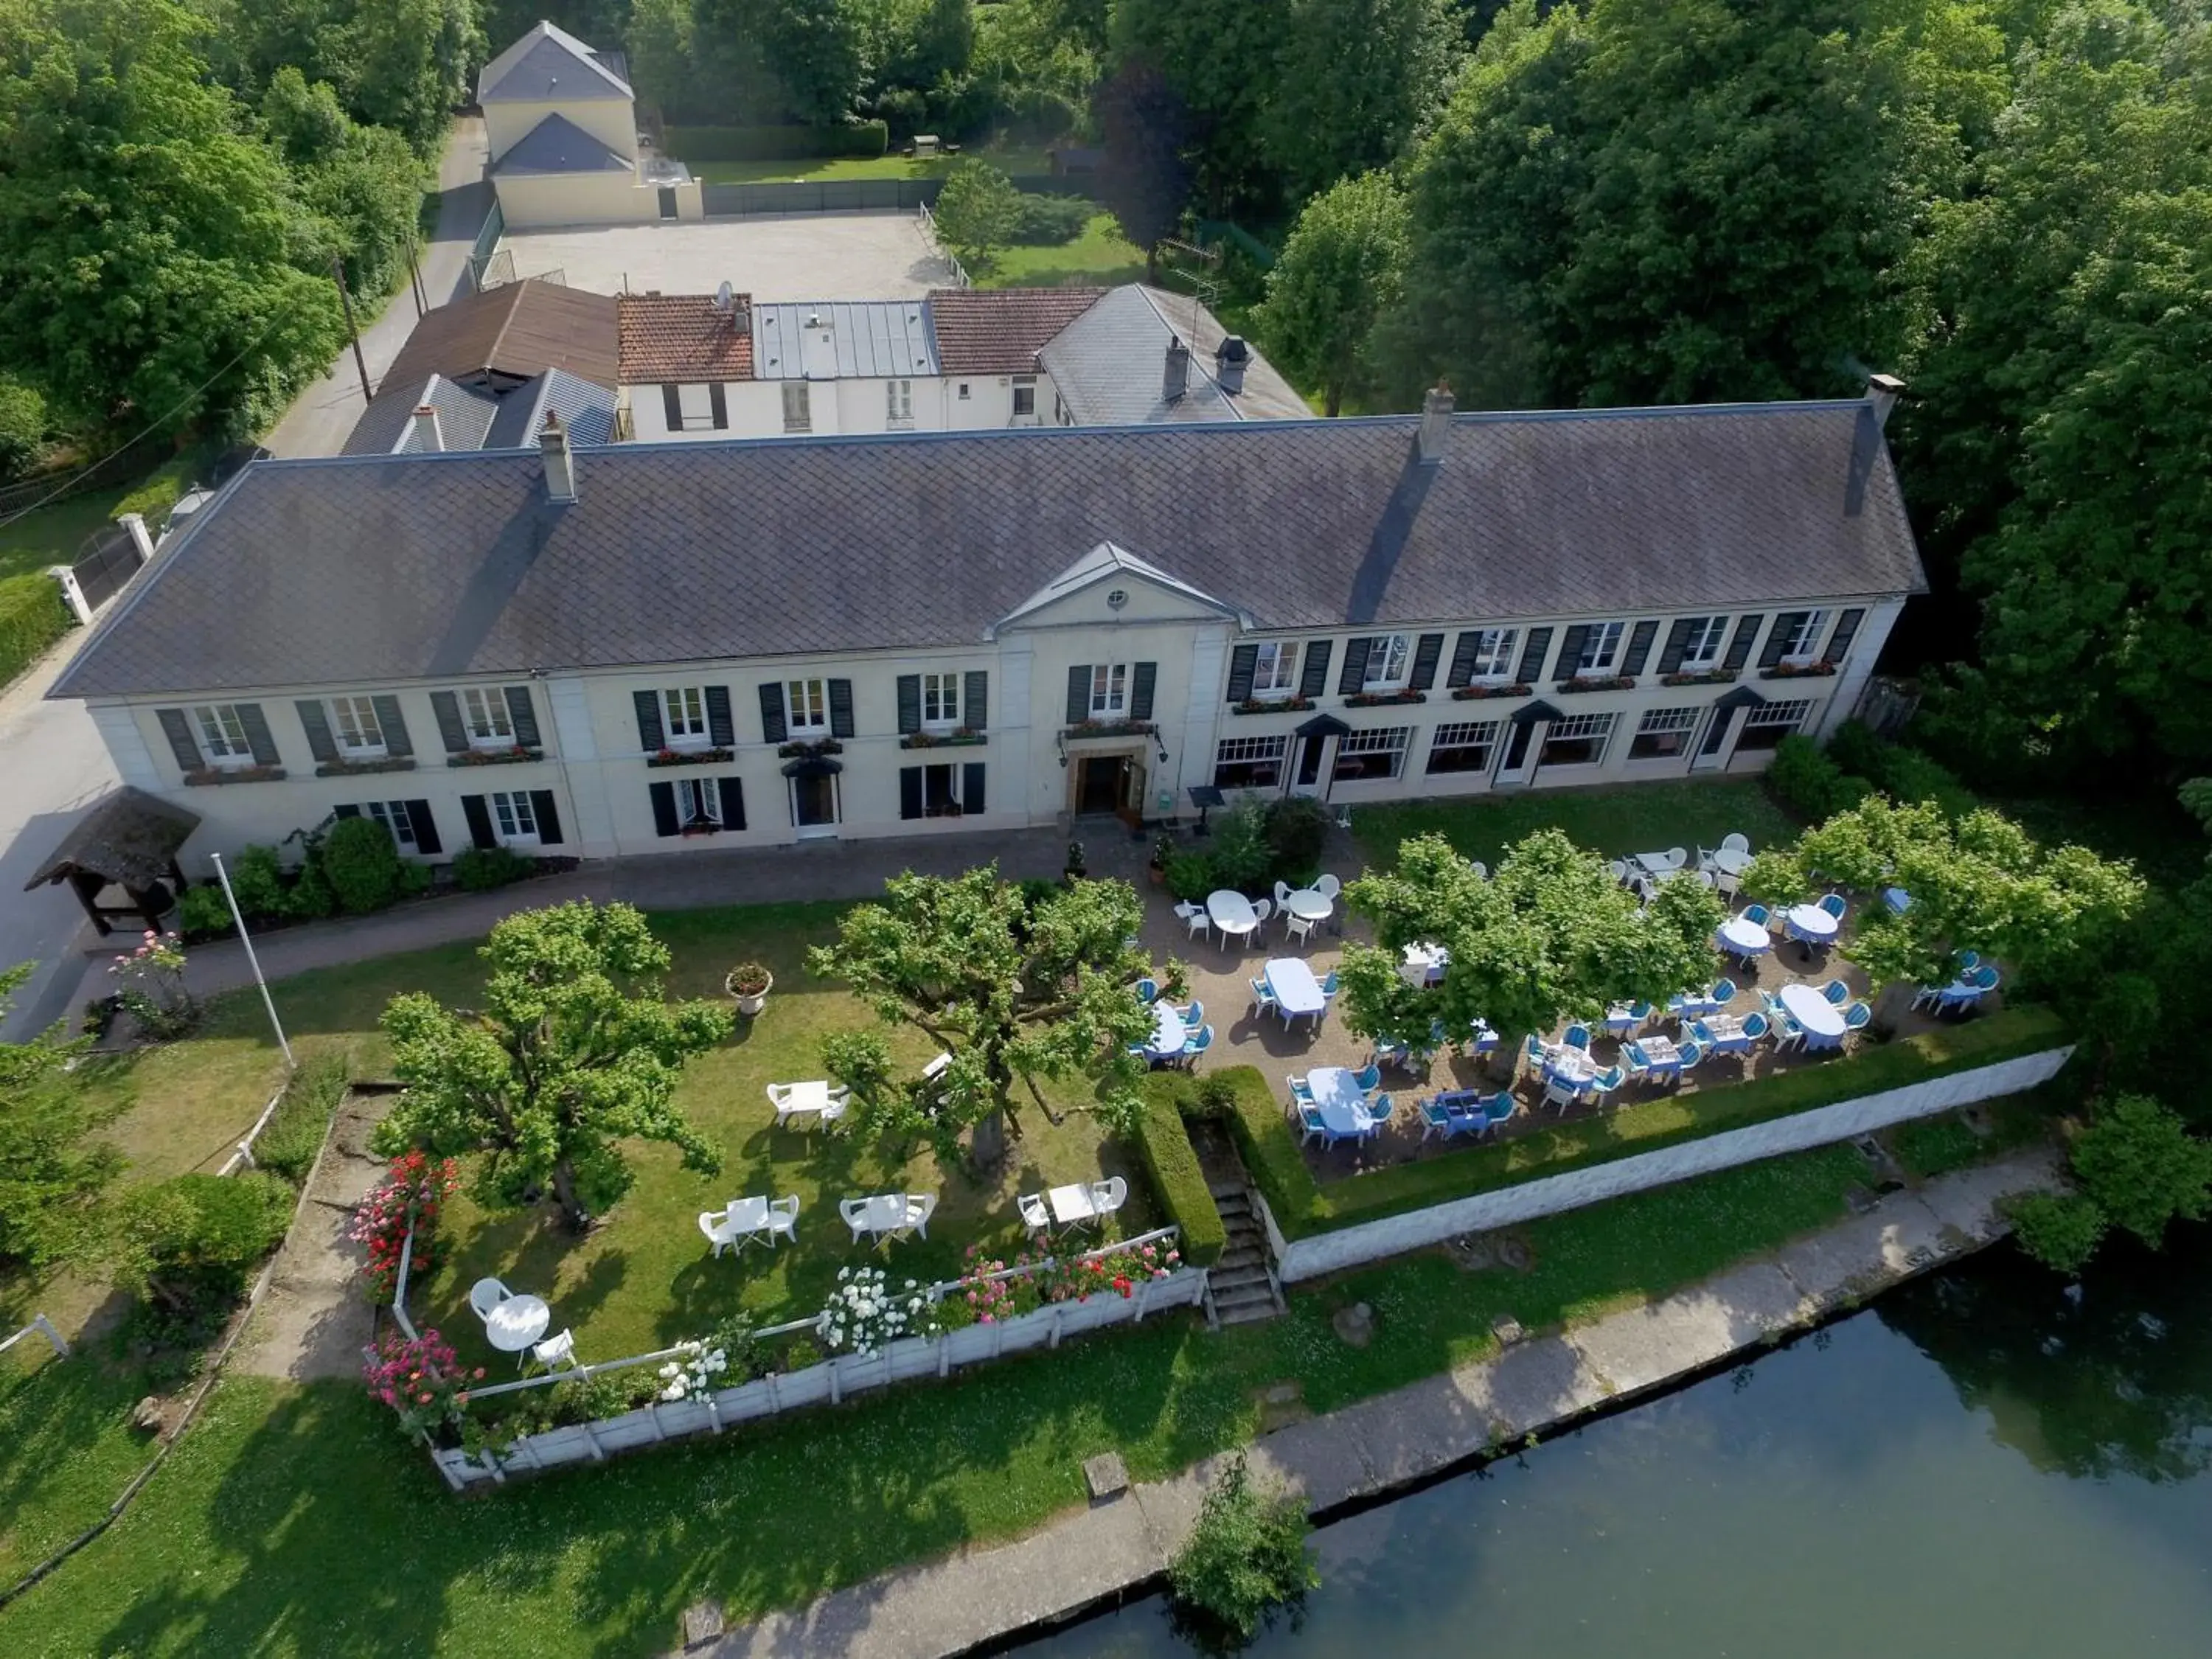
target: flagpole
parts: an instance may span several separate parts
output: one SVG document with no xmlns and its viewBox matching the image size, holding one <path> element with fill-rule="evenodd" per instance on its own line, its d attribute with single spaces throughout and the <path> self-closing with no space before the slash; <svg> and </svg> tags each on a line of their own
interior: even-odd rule
<svg viewBox="0 0 2212 1659">
<path fill-rule="evenodd" d="M 266 1011 L 289 1069 L 296 1064 L 262 971 L 249 933 L 220 854 L 210 854 Z"/>
</svg>

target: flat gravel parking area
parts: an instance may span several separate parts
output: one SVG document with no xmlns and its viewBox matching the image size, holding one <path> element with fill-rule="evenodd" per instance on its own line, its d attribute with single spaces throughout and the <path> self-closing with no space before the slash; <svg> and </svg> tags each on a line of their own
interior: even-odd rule
<svg viewBox="0 0 2212 1659">
<path fill-rule="evenodd" d="M 713 293 L 722 281 L 762 301 L 916 297 L 950 281 L 950 269 L 915 213 L 889 211 L 866 214 L 769 216 L 522 232 L 507 235 L 500 246 L 512 253 L 518 278 L 561 270 L 568 286 L 612 294 L 657 290 L 671 294 Z"/>
</svg>

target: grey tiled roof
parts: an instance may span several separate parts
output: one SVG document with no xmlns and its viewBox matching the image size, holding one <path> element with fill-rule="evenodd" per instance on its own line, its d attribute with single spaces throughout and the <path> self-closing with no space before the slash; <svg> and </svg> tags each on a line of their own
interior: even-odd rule
<svg viewBox="0 0 2212 1659">
<path fill-rule="evenodd" d="M 634 161 L 557 112 L 545 117 L 502 155 L 491 170 L 498 175 L 542 174 L 635 170 Z"/>
<path fill-rule="evenodd" d="M 477 101 L 553 102 L 631 99 L 632 92 L 626 77 L 627 64 L 620 52 L 598 52 L 580 39 L 549 22 L 540 22 L 485 66 L 479 77 Z"/>
<path fill-rule="evenodd" d="M 1196 301 L 1128 283 L 1112 289 L 1043 345 L 1037 356 L 1079 424 L 1088 426 L 1297 417 L 1311 412 L 1277 373 L 1255 353 L 1241 393 L 1231 398 L 1213 380 L 1213 352 L 1224 335 L 1218 323 Z M 1169 341 L 1178 337 L 1193 349 L 1184 373 L 1182 395 L 1171 403 L 1166 399 L 1165 364 Z"/>
<path fill-rule="evenodd" d="M 970 642 L 1067 565 L 1107 540 L 1274 629 L 1766 607 L 1786 600 L 1901 593 L 1924 586 L 1893 471 L 1867 404 L 1856 402 L 1457 416 L 1439 465 L 1414 463 L 1415 417 L 612 446 L 580 458 L 576 503 L 549 505 L 538 456 L 517 452 L 263 462 L 249 467 L 161 555 L 57 684 L 58 696 L 384 682 L 443 675 Z"/>
<path fill-rule="evenodd" d="M 426 402 L 438 412 L 441 441 L 447 449 L 473 449 L 483 446 L 501 404 L 497 394 L 459 386 L 435 373 L 424 380 L 391 381 L 364 410 L 341 452 L 351 455 L 411 452 L 422 447 L 413 433 L 413 412 Z"/>
</svg>

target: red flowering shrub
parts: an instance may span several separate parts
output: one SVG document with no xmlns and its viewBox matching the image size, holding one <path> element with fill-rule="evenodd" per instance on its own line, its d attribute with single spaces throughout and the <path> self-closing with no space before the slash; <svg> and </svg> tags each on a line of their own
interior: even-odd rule
<svg viewBox="0 0 2212 1659">
<path fill-rule="evenodd" d="M 392 1159 L 386 1179 L 372 1188 L 357 1207 L 349 1237 L 368 1250 L 364 1270 L 374 1300 L 388 1303 L 393 1296 L 404 1243 L 411 1220 L 416 1232 L 410 1273 L 427 1271 L 435 1261 L 435 1223 L 445 1201 L 457 1189 L 459 1176 L 454 1159 L 434 1160 L 417 1149 Z"/>
<path fill-rule="evenodd" d="M 386 1336 L 375 1355 L 365 1364 L 363 1376 L 371 1396 L 394 1408 L 408 1433 L 431 1433 L 461 1422 L 469 1397 L 469 1383 L 484 1378 L 483 1368 L 465 1370 L 459 1364 L 454 1350 L 432 1328 L 411 1340 L 396 1333 Z"/>
</svg>

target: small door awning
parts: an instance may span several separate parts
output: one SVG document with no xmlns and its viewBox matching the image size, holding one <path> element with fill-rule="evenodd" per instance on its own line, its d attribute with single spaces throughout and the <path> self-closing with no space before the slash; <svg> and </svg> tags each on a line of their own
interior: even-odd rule
<svg viewBox="0 0 2212 1659">
<path fill-rule="evenodd" d="M 836 775 L 842 771 L 842 763 L 833 759 L 818 757 L 809 757 L 789 761 L 782 768 L 782 775 L 788 778 L 805 779 L 817 779 Z"/>
<path fill-rule="evenodd" d="M 1717 700 L 1714 708 L 1723 714 L 1731 714 L 1738 709 L 1763 706 L 1768 700 L 1747 685 L 1740 684 Z"/>
<path fill-rule="evenodd" d="M 1341 738 L 1351 733 L 1352 728 L 1343 720 L 1332 714 L 1324 713 L 1316 714 L 1294 729 L 1294 734 L 1303 738 L 1317 739 L 1331 737 Z"/>
<path fill-rule="evenodd" d="M 1540 720 L 1552 721 L 1563 718 L 1562 711 L 1548 702 L 1540 700 L 1522 706 L 1508 717 L 1508 724 L 1518 726 L 1530 725 Z"/>
</svg>

